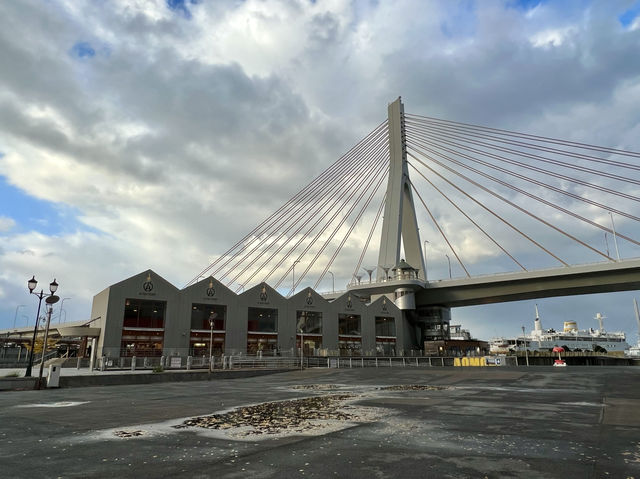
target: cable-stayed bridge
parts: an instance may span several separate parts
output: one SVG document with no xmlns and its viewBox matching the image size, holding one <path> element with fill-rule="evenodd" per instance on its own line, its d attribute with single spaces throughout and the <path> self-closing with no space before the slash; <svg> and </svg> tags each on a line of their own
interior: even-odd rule
<svg viewBox="0 0 640 479">
<path fill-rule="evenodd" d="M 632 151 L 467 124 L 405 113 L 400 98 L 388 106 L 388 117 L 345 154 L 188 283 L 192 284 L 207 274 L 215 277 L 237 292 L 252 284 L 266 282 L 290 297 L 301 286 L 317 288 L 331 276 L 332 291 L 324 297 L 335 298 L 335 272 L 352 268 L 348 289 L 370 302 L 383 294 L 394 299 L 421 336 L 436 322 L 448 321 L 450 307 L 546 297 L 640 289 L 639 241 L 629 231 L 637 230 L 640 176 L 640 154 Z M 448 277 L 435 278 L 426 254 L 430 249 L 448 261 Z M 625 259 L 620 254 L 621 247 L 636 259 Z M 456 272 L 463 272 L 462 278 L 452 276 L 452 262 Z"/>
</svg>

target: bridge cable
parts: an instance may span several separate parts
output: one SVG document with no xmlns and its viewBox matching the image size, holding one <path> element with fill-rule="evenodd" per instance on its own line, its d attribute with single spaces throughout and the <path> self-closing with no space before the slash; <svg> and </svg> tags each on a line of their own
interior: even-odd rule
<svg viewBox="0 0 640 479">
<path fill-rule="evenodd" d="M 374 197 L 382 185 L 388 174 L 388 166 L 379 177 L 378 182 L 375 186 L 352 222 L 351 225 L 326 265 L 320 277 L 321 280 L 328 270 L 355 228 Z M 352 207 L 343 220 L 334 231 L 328 241 L 326 241 L 322 247 L 317 253 L 295 284 L 293 290 L 300 283 L 317 260 L 322 252 L 324 251 L 335 234 L 337 234 L 340 228 L 346 219 L 357 205 L 357 203 L 352 206 Z"/>
<path fill-rule="evenodd" d="M 468 277 L 470 277 L 470 275 L 454 248 L 432 213 L 422 198 L 419 192 L 414 188 L 413 188 L 416 194 L 429 215 L 432 221 L 439 231 L 458 261 Z M 413 186 L 410 181 L 411 186 Z"/>
<path fill-rule="evenodd" d="M 423 132 L 426 130 L 437 136 L 439 139 L 443 137 L 456 139 L 468 143 L 489 148 L 538 161 L 573 170 L 589 173 L 627 183 L 630 182 L 636 184 L 640 184 L 640 180 L 631 179 L 625 176 L 618 175 L 604 171 L 558 160 L 520 150 L 500 146 L 496 144 L 471 139 L 458 132 L 431 126 L 427 126 L 417 123 L 415 124 L 407 120 L 406 124 L 411 129 L 415 128 L 419 131 Z M 468 135 L 473 137 L 484 138 L 484 136 L 474 135 Z M 530 167 L 526 163 L 522 163 L 523 166 Z"/>
<path fill-rule="evenodd" d="M 195 283 L 199 278 L 207 273 L 239 246 L 253 236 L 258 235 L 260 230 L 267 224 L 277 220 L 284 209 L 285 210 L 311 189 L 317 186 L 317 184 L 322 183 L 335 169 L 340 168 L 349 161 L 353 154 L 369 141 L 371 137 L 376 135 L 381 131 L 387 131 L 387 120 L 385 120 L 341 157 L 329 167 L 302 189 L 275 212 L 246 235 L 228 250 L 220 256 L 206 268 L 201 271 L 199 275 L 192 279 L 186 286 Z"/>
<path fill-rule="evenodd" d="M 251 262 L 240 271 L 230 282 L 231 284 L 249 269 L 255 262 L 268 252 L 270 247 L 278 244 L 278 242 L 290 232 L 296 224 L 301 223 L 297 230 L 293 233 L 295 235 L 312 219 L 316 217 L 319 213 L 323 211 L 324 206 L 336 197 L 332 195 L 333 191 L 338 192 L 353 178 L 352 174 L 355 166 L 357 166 L 356 171 L 360 168 L 366 169 L 373 165 L 370 148 L 369 151 L 359 153 L 359 162 L 355 165 L 348 165 L 349 168 L 340 171 L 336 177 L 339 181 L 331 183 L 328 189 L 319 190 L 311 199 L 314 200 L 308 202 L 307 207 L 300 215 L 296 210 L 290 215 L 294 222 L 285 229 L 280 231 L 280 234 L 276 237 L 271 236 L 267 238 L 272 240 L 268 247 L 259 252 L 258 256 L 253 258 Z M 251 275 L 250 279 L 244 281 L 243 286 L 255 276 L 287 243 L 285 243 L 273 254 Z M 386 142 L 386 137 L 379 134 L 374 145 L 377 149 Z M 233 267 L 232 270 L 238 267 L 248 256 L 256 251 L 255 248 Z M 316 201 L 321 198 L 325 198 L 322 202 Z M 308 218 L 305 218 L 308 214 L 312 215 Z M 265 243 L 261 242 L 259 246 Z M 286 225 L 287 221 L 282 226 Z"/>
<path fill-rule="evenodd" d="M 360 269 L 372 237 L 382 213 L 385 203 L 387 194 L 385 193 L 383 196 L 375 218 L 366 241 L 363 249 L 358 261 L 355 269 L 352 276 L 355 276 Z M 315 284 L 314 289 L 316 288 L 319 283 Z"/>
<path fill-rule="evenodd" d="M 414 170 L 418 174 L 424 179 L 442 196 L 474 225 L 504 253 L 519 266 L 522 270 L 527 271 L 527 269 L 519 262 L 501 245 L 486 231 L 464 211 L 448 196 L 432 182 L 412 164 L 408 163 Z M 410 181 L 409 181 L 413 189 L 415 190 L 414 184 Z"/>
<path fill-rule="evenodd" d="M 568 265 L 561 260 L 539 243 L 522 231 L 505 219 L 486 206 L 485 204 L 476 199 L 463 189 L 427 165 L 410 152 L 407 154 L 417 161 L 423 166 L 446 182 L 451 186 L 473 201 L 478 205 L 494 216 L 537 247 L 557 260 L 568 266 Z M 431 159 L 429 156 L 422 153 L 426 158 Z"/>
<path fill-rule="evenodd" d="M 371 186 L 375 180 L 382 172 L 388 168 L 388 161 L 382 163 L 370 178 L 366 184 L 361 185 L 350 194 L 348 200 L 349 202 L 356 194 L 358 189 L 363 186 L 363 190 L 339 223 L 326 241 L 321 249 L 316 255 L 303 274 L 303 277 L 323 251 L 324 251 L 339 229 L 344 223 Z M 346 206 L 346 202 L 341 208 L 334 213 L 327 223 L 327 226 L 317 233 L 313 239 L 299 256 L 302 257 L 320 237 L 331 223 L 343 210 Z M 288 275 L 289 271 L 293 269 L 293 264 L 279 280 L 275 287 L 277 288 Z M 388 154 L 388 150 L 385 149 L 382 154 Z M 279 267 L 286 257 L 276 266 Z M 275 271 L 275 267 L 269 275 L 269 276 Z"/>
<path fill-rule="evenodd" d="M 640 153 L 626 150 L 605 147 L 566 140 L 499 129 L 446 120 L 423 116 L 409 114 L 405 113 L 405 117 L 429 123 L 442 124 L 449 125 L 451 128 L 460 129 L 464 131 L 477 131 L 493 133 L 500 135 L 566 146 L 578 149 L 583 149 L 636 158 L 640 158 Z M 630 169 L 640 170 L 640 166 L 632 165 L 620 162 L 587 155 L 577 154 L 582 158 L 587 160 Z M 552 148 L 540 147 L 536 145 L 522 142 L 514 142 L 529 148 L 558 153 L 571 156 L 575 153 L 565 150 Z M 499 137 L 490 137 L 502 142 L 506 142 L 509 140 Z"/>
<path fill-rule="evenodd" d="M 306 195 L 304 199 L 307 203 L 307 205 L 313 207 L 318 205 L 317 199 L 326 193 L 326 184 L 330 184 L 330 190 L 339 188 L 342 181 L 346 178 L 345 174 L 361 167 L 367 167 L 366 160 L 364 156 L 369 149 L 369 144 L 366 149 L 357 152 L 354 156 L 355 164 L 346 164 L 340 169 L 336 170 L 321 183 L 313 191 Z M 304 215 L 313 209 L 303 210 L 303 215 L 299 216 L 298 203 L 289 207 L 288 214 L 284 221 L 270 229 L 274 229 L 272 233 L 268 233 L 269 230 L 265 231 L 265 237 L 242 258 L 223 275 L 220 277 L 223 278 L 232 270 L 239 267 L 247 258 L 264 245 L 267 241 L 271 240 L 271 244 L 274 244 L 291 229 L 291 226 L 282 232 L 277 238 L 273 239 L 273 234 L 282 229 L 289 221 L 294 220 L 293 225 L 304 219 Z M 384 135 L 384 130 L 379 129 L 374 139 L 368 143 L 379 144 Z M 270 248 L 266 248 L 260 256 Z M 336 184 L 335 179 L 341 180 Z M 253 258 L 254 263 L 257 258 Z"/>
<path fill-rule="evenodd" d="M 570 234 L 552 224 L 518 205 L 499 194 L 487 188 L 468 177 L 443 164 L 437 160 L 425 154 L 419 150 L 415 149 L 418 152 L 427 158 L 444 168 L 459 176 L 497 198 L 500 199 L 513 207 L 542 223 L 585 247 L 610 260 L 614 259 L 587 244 Z M 555 259 L 559 261 L 565 266 L 569 266 L 570 265 L 545 249 L 546 252 L 552 255 Z M 525 192 L 519 191 L 528 196 L 530 195 Z M 512 187 L 505 183 L 505 186 Z M 467 167 L 463 163 L 461 166 Z M 450 161 L 453 161 L 449 158 L 446 158 Z"/>
<path fill-rule="evenodd" d="M 490 194 L 504 201 L 520 211 L 539 220 L 546 225 L 547 222 L 538 217 L 500 195 L 487 188 L 464 175 L 443 164 L 437 160 L 424 153 L 419 150 L 415 149 L 416 152 L 422 155 L 426 158 L 455 174 L 459 176 Z M 565 266 L 569 266 L 570 265 L 545 248 L 541 248 L 546 252 L 560 262 Z M 413 155 L 409 155 L 425 166 L 423 162 Z"/>
<path fill-rule="evenodd" d="M 443 150 L 471 161 L 520 179 L 524 181 L 538 185 L 561 194 L 592 205 L 628 218 L 636 221 L 640 221 L 640 217 L 631 214 L 605 205 L 581 196 L 577 194 L 566 191 L 549 184 L 501 167 L 465 154 L 455 150 L 450 149 L 423 138 L 419 141 L 416 136 L 416 142 L 424 146 L 424 143 Z M 604 192 L 623 197 L 635 201 L 640 201 L 640 198 L 635 197 L 604 188 L 596 185 L 590 185 Z M 564 176 L 563 179 L 580 183 L 580 182 Z M 493 156 L 490 153 L 486 156 Z M 414 135 L 407 135 L 412 137 Z"/>
<path fill-rule="evenodd" d="M 325 224 L 316 235 L 314 239 L 306 246 L 304 250 L 299 256 L 300 257 L 306 253 L 326 230 L 339 214 L 343 212 L 346 207 L 353 199 L 361 188 L 363 188 L 361 195 L 364 195 L 371 182 L 375 176 L 371 176 L 367 184 L 367 177 L 363 176 L 358 184 L 354 187 L 345 189 L 340 198 L 347 196 L 335 212 L 326 220 Z M 284 262 L 302 242 L 320 221 L 327 218 L 328 212 L 325 216 L 316 222 L 316 223 L 291 249 L 278 263 L 262 281 L 266 281 Z M 276 284 L 276 288 L 282 283 L 294 266 L 292 264 L 285 272 Z M 387 166 L 384 162 L 378 166 L 378 171 Z M 386 148 L 379 151 L 378 156 L 383 155 Z M 348 216 L 348 215 L 343 216 L 343 223 Z M 336 199 L 334 206 L 338 204 Z"/>
<path fill-rule="evenodd" d="M 613 234 L 613 230 L 573 212 L 508 183 L 459 161 L 433 150 L 418 142 L 419 146 L 444 159 L 484 177 L 510 189 L 544 204 L 602 230 Z M 614 260 L 610 257 L 569 234 L 525 210 L 521 209 L 525 213 L 559 232 L 609 260 Z M 640 242 L 616 231 L 616 237 L 622 238 L 639 246 Z M 512 204 L 509 200 L 488 190 L 493 195 L 506 202 Z M 468 181 L 472 181 L 455 171 L 445 167 L 456 174 L 462 176 Z M 433 161 L 437 160 L 426 156 Z M 624 212 L 624 216 L 629 215 Z M 442 166 L 442 163 L 436 162 Z M 608 211 L 612 210 L 609 207 Z"/>
<path fill-rule="evenodd" d="M 353 187 L 354 177 L 357 182 L 356 185 L 361 184 L 367 179 L 363 174 L 360 178 L 343 174 L 341 181 L 333 185 L 329 191 L 337 190 L 343 192 L 338 196 L 324 193 L 324 200 L 320 203 L 315 203 L 315 208 L 313 208 L 311 217 L 305 220 L 290 236 L 296 236 L 307 223 L 324 211 L 325 215 L 319 218 L 298 241 L 290 251 L 263 281 L 264 283 L 272 273 L 292 254 L 295 249 L 316 226 L 324 219 L 326 219 L 326 212 L 323 208 L 332 200 L 334 200 L 328 211 L 334 209 L 341 199 L 347 195 L 350 188 Z M 258 268 L 256 268 L 249 278 L 244 280 L 243 285 L 250 281 L 284 248 L 291 243 L 288 241 L 279 246 Z M 365 169 L 374 165 L 377 159 L 370 151 L 367 152 Z M 278 239 L 291 232 L 292 225 L 281 233 Z M 247 271 L 249 265 L 237 274 L 233 281 Z M 268 247 L 257 256 L 260 257 L 268 251 Z M 275 240 L 272 244 L 278 244 Z M 256 258 L 252 260 L 255 262 Z"/>
</svg>

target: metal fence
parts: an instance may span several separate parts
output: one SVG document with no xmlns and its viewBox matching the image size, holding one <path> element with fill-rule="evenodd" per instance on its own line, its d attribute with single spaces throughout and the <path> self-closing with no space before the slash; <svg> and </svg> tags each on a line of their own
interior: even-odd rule
<svg viewBox="0 0 640 479">
<path fill-rule="evenodd" d="M 144 369 L 175 370 L 208 369 L 270 369 L 329 368 L 412 368 L 451 367 L 455 365 L 456 357 L 429 357 L 425 356 L 403 357 L 342 357 L 334 356 L 326 357 L 310 356 L 306 357 L 284 356 L 280 357 L 264 356 L 230 355 L 224 356 L 212 357 L 211 366 L 208 357 L 196 356 L 131 357 L 127 356 L 116 358 L 104 357 L 98 358 L 94 365 L 96 369 L 105 370 Z M 77 358 L 70 358 L 64 366 L 71 367 L 76 366 Z M 515 357 L 511 363 L 505 360 L 497 364 L 509 366 L 516 366 Z"/>
</svg>

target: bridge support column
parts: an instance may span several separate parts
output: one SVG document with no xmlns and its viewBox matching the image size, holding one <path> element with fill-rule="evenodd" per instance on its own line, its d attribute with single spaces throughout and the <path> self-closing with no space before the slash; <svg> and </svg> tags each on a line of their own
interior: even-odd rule
<svg viewBox="0 0 640 479">
<path fill-rule="evenodd" d="M 406 261 L 418 270 L 418 278 L 425 279 L 424 262 L 409 177 L 406 148 L 406 139 L 404 121 L 404 109 L 400 97 L 388 106 L 390 167 L 384 211 L 384 215 L 378 259 L 377 281 L 387 280 L 385 271 L 398 264 L 400 257 L 400 244 L 403 243 Z"/>
</svg>

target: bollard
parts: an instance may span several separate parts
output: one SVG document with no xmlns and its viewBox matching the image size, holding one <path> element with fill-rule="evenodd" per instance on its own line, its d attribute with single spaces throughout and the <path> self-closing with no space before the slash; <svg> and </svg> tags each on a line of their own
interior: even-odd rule
<svg viewBox="0 0 640 479">
<path fill-rule="evenodd" d="M 392 367 L 392 360 L 390 356 L 389 359 L 389 367 Z"/>
<path fill-rule="evenodd" d="M 364 360 L 365 359 L 361 358 L 361 368 L 364 368 Z"/>
<path fill-rule="evenodd" d="M 192 366 L 192 356 L 187 356 L 187 360 L 186 367 L 187 370 L 190 370 Z"/>
<path fill-rule="evenodd" d="M 165 366 L 165 359 L 166 359 L 164 355 L 163 354 L 160 358 L 160 367 L 164 368 Z"/>
<path fill-rule="evenodd" d="M 349 360 L 350 359 L 349 363 L 349 367 L 352 368 L 352 359 L 350 356 Z"/>
<path fill-rule="evenodd" d="M 131 370 L 134 371 L 135 371 L 136 367 L 136 356 L 132 356 L 131 361 Z"/>
<path fill-rule="evenodd" d="M 378 359 L 376 356 L 375 361 L 375 366 L 377 369 L 378 365 Z"/>
<path fill-rule="evenodd" d="M 403 367 L 407 366 L 406 365 L 405 362 L 405 358 L 403 357 L 402 359 L 403 363 Z"/>
<path fill-rule="evenodd" d="M 77 356 L 77 363 L 76 367 L 78 371 L 80 368 L 81 359 L 80 356 Z"/>
<path fill-rule="evenodd" d="M 100 371 L 103 372 L 105 371 L 106 367 L 106 360 L 107 360 L 106 356 L 103 355 L 101 358 Z"/>
</svg>

